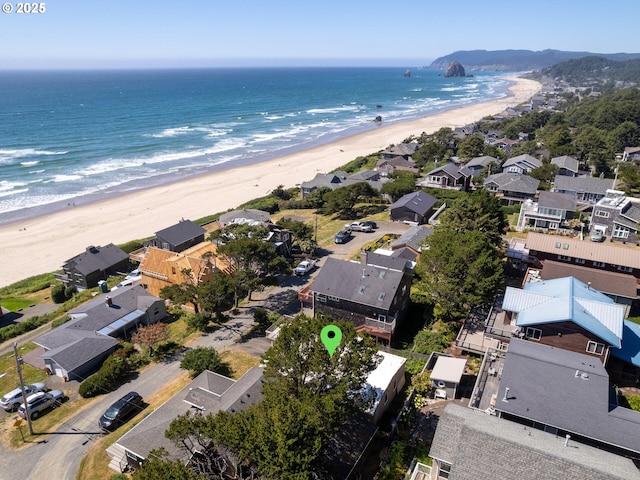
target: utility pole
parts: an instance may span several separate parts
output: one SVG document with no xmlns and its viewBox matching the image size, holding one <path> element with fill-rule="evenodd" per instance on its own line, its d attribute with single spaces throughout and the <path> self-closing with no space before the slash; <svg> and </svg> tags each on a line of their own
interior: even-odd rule
<svg viewBox="0 0 640 480">
<path fill-rule="evenodd" d="M 30 435 L 34 434 L 32 426 L 30 413 L 28 409 L 27 400 L 27 396 L 25 390 L 21 367 L 23 360 L 18 354 L 17 347 L 17 342 L 13 342 L 13 348 L 16 361 L 17 372 L 19 377 L 20 386 L 22 393 L 23 402 L 25 406 L 25 414 L 28 425 Z"/>
</svg>

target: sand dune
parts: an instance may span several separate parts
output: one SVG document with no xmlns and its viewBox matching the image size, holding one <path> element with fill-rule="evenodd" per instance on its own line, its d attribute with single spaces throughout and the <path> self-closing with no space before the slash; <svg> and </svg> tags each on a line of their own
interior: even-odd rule
<svg viewBox="0 0 640 480">
<path fill-rule="evenodd" d="M 423 132 L 431 133 L 442 127 L 459 127 L 526 101 L 539 91 L 540 84 L 531 80 L 511 78 L 515 83 L 510 89 L 512 96 L 502 99 L 454 109 L 415 120 L 386 126 L 338 140 L 334 142 L 260 163 L 231 169 L 133 193 L 0 227 L 3 263 L 0 269 L 0 287 L 30 276 L 59 269 L 65 260 L 81 252 L 89 245 L 119 244 L 134 239 L 152 236 L 156 231 L 171 225 L 183 218 L 194 219 L 235 207 L 254 198 L 265 195 L 279 185 L 291 187 L 310 179 L 318 172 L 326 172 L 345 164 L 358 156 L 370 154 L 400 142 L 411 135 L 418 135 Z"/>
</svg>

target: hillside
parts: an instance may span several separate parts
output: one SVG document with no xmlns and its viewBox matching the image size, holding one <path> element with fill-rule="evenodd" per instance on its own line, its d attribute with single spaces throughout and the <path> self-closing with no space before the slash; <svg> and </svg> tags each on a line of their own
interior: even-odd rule
<svg viewBox="0 0 640 480">
<path fill-rule="evenodd" d="M 574 52 L 555 50 L 532 51 L 528 50 L 498 50 L 494 51 L 480 50 L 458 51 L 439 58 L 432 62 L 428 68 L 439 69 L 445 69 L 453 61 L 459 61 L 466 70 L 524 71 L 537 70 L 570 60 L 590 56 L 596 56 L 603 57 L 609 60 L 622 61 L 634 59 L 640 59 L 640 53 L 629 54 L 625 53 L 607 54 L 599 54 L 587 52 Z"/>
<path fill-rule="evenodd" d="M 541 75 L 563 81 L 574 85 L 587 83 L 596 81 L 601 84 L 608 82 L 614 83 L 618 82 L 622 82 L 627 85 L 637 85 L 640 80 L 640 59 L 634 59 L 626 61 L 616 61 L 601 57 L 591 56 L 560 63 L 546 68 L 540 72 Z"/>
</svg>

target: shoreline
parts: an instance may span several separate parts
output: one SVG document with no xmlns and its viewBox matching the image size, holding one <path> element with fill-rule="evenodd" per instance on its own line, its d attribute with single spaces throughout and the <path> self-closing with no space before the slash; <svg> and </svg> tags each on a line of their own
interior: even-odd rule
<svg viewBox="0 0 640 480">
<path fill-rule="evenodd" d="M 0 241 L 4 247 L 5 264 L 0 274 L 0 287 L 31 276 L 59 269 L 65 260 L 83 252 L 88 245 L 120 244 L 134 239 L 150 237 L 157 231 L 177 223 L 181 218 L 195 219 L 230 209 L 255 198 L 266 195 L 279 185 L 289 188 L 311 179 L 319 172 L 324 173 L 337 168 L 360 156 L 377 152 L 410 136 L 431 133 L 443 127 L 460 127 L 524 102 L 537 93 L 542 86 L 537 82 L 516 77 L 508 77 L 514 84 L 508 88 L 510 94 L 500 99 L 454 108 L 412 120 L 385 125 L 305 149 L 282 155 L 260 162 L 251 161 L 245 165 L 221 166 L 221 170 L 201 174 L 174 182 L 144 188 L 95 200 L 85 196 L 86 203 L 69 203 L 66 209 L 51 213 L 31 211 L 24 217 L 0 226 Z"/>
</svg>

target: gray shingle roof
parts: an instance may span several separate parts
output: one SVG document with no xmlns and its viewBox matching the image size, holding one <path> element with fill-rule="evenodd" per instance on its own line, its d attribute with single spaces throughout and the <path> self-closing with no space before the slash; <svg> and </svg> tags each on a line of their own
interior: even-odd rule
<svg viewBox="0 0 640 480">
<path fill-rule="evenodd" d="M 525 340 L 512 339 L 506 357 L 497 397 L 496 410 L 514 415 L 638 453 L 640 449 L 640 412 L 609 405 L 610 395 L 609 376 L 598 358 Z M 509 388 L 508 402 L 502 401 L 505 394 L 505 388 Z"/>
<path fill-rule="evenodd" d="M 411 227 L 390 245 L 393 250 L 407 246 L 419 252 L 421 249 L 421 245 L 426 238 L 434 232 L 433 228 L 420 225 Z"/>
<path fill-rule="evenodd" d="M 241 410 L 262 399 L 263 367 L 254 367 L 248 371 L 219 395 L 207 390 L 211 387 L 211 376 L 217 374 L 210 372 L 203 372 L 177 394 L 147 416 L 116 442 L 121 446 L 140 457 L 145 458 L 152 449 L 163 447 L 169 452 L 171 459 L 184 459 L 185 452 L 178 449 L 175 444 L 164 436 L 164 432 L 168 429 L 170 422 L 179 415 L 183 415 L 193 407 L 185 401 L 194 389 L 200 389 L 201 393 L 207 393 L 204 403 L 206 402 L 204 414 L 210 413 L 214 414 L 221 410 Z"/>
<path fill-rule="evenodd" d="M 554 180 L 553 191 L 564 191 L 582 193 L 591 193 L 604 196 L 607 189 L 611 189 L 613 185 L 613 180 L 587 177 L 572 177 L 560 175 L 557 175 Z"/>
<path fill-rule="evenodd" d="M 256 209 L 243 209 L 241 210 L 236 210 L 220 215 L 219 222 L 225 225 L 231 223 L 240 219 L 244 219 L 254 221 L 265 223 L 269 223 L 271 221 L 269 212 L 264 211 Z"/>
<path fill-rule="evenodd" d="M 109 351 L 119 343 L 117 339 L 92 332 L 86 332 L 87 336 L 74 342 L 46 352 L 39 357 L 42 358 L 49 358 L 53 360 L 64 369 L 69 372 L 84 365 L 93 359 Z"/>
<path fill-rule="evenodd" d="M 391 306 L 396 293 L 404 274 L 398 271 L 384 268 L 336 259 L 329 257 L 321 268 L 311 287 L 311 291 L 328 296 L 333 296 L 361 304 L 388 310 Z"/>
<path fill-rule="evenodd" d="M 541 167 L 544 163 L 542 161 L 528 154 L 523 154 L 515 157 L 510 158 L 506 160 L 502 167 L 506 168 L 512 165 L 518 165 L 525 168 L 532 169 Z"/>
<path fill-rule="evenodd" d="M 631 460 L 599 449 L 572 441 L 565 447 L 565 438 L 531 428 L 455 404 L 448 404 L 440 418 L 429 456 L 451 464 L 450 480 L 469 480 L 488 479 L 497 480 L 530 479 L 551 480 L 561 478 L 565 480 L 603 479 L 640 480 L 640 473 Z"/>
<path fill-rule="evenodd" d="M 75 262 L 75 268 L 82 274 L 87 275 L 93 272 L 106 270 L 123 261 L 128 259 L 128 255 L 118 247 L 111 243 L 102 247 L 98 246 L 94 246 L 88 247 L 86 251 L 66 261 L 65 265 L 72 262 Z"/>
<path fill-rule="evenodd" d="M 443 165 L 434 169 L 426 174 L 426 176 L 433 175 L 438 174 L 436 173 L 444 172 L 453 178 L 457 180 L 463 177 L 469 177 L 472 173 L 470 169 L 464 166 L 460 167 L 452 163 L 447 163 Z"/>
<path fill-rule="evenodd" d="M 515 192 L 533 195 L 537 192 L 539 181 L 529 176 L 516 173 L 506 172 L 493 174 L 484 181 L 484 187 L 492 183 L 497 185 L 498 190 L 505 192 Z"/>
<path fill-rule="evenodd" d="M 564 155 L 565 156 L 554 157 L 550 163 L 559 167 L 575 173 L 577 173 L 579 169 L 578 168 L 579 163 L 578 160 L 572 157 Z"/>
<path fill-rule="evenodd" d="M 412 211 L 421 215 L 424 215 L 433 207 L 437 201 L 437 199 L 423 191 L 419 190 L 405 195 L 390 206 L 390 211 L 401 207 L 405 207 Z"/>
<path fill-rule="evenodd" d="M 577 208 L 577 203 L 574 196 L 567 194 L 555 192 L 541 191 L 539 195 L 538 203 L 539 207 L 543 207 L 564 210 L 568 212 L 575 212 Z"/>
<path fill-rule="evenodd" d="M 179 245 L 183 243 L 194 239 L 201 235 L 205 234 L 206 232 L 204 228 L 190 220 L 182 220 L 176 224 L 156 232 L 156 236 L 161 238 L 167 241 L 173 245 Z"/>
<path fill-rule="evenodd" d="M 479 156 L 481 157 L 476 157 L 472 159 L 466 163 L 466 167 L 470 168 L 473 167 L 484 167 L 488 165 L 493 162 L 499 165 L 501 161 L 491 156 Z"/>
</svg>

